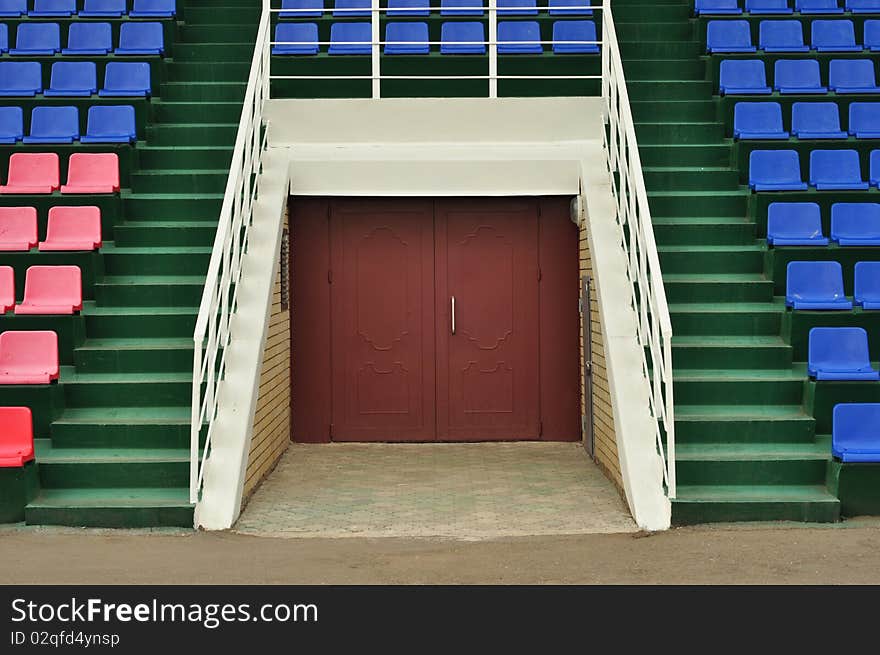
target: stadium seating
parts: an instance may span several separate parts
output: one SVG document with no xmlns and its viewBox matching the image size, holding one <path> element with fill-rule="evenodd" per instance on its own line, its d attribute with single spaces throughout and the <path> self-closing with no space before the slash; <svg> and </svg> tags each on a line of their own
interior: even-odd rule
<svg viewBox="0 0 880 655">
<path fill-rule="evenodd" d="M 869 183 L 873 186 L 877 187 L 880 186 L 880 150 L 874 150 L 870 152 L 869 163 Z"/>
<path fill-rule="evenodd" d="M 275 30 L 275 44 L 272 48 L 272 55 L 313 55 L 318 54 L 318 26 L 314 23 L 277 23 Z"/>
<path fill-rule="evenodd" d="M 846 0 L 845 6 L 846 10 L 855 14 L 862 13 L 880 13 L 880 0 Z"/>
<path fill-rule="evenodd" d="M 783 121 L 781 105 L 775 102 L 738 102 L 734 109 L 734 137 L 742 139 L 789 139 L 789 133 L 783 129 Z"/>
<path fill-rule="evenodd" d="M 745 0 L 745 7 L 746 11 L 754 15 L 781 15 L 793 13 L 793 9 L 789 4 L 789 0 Z"/>
<path fill-rule="evenodd" d="M 831 206 L 831 239 L 841 246 L 875 246 L 880 245 L 880 203 L 836 203 Z"/>
<path fill-rule="evenodd" d="M 39 243 L 39 251 L 77 251 L 84 250 L 88 251 L 100 248 L 102 244 L 101 227 L 101 212 L 98 206 L 56 206 L 49 209 L 46 240 Z M 34 214 L 34 234 L 36 237 L 36 214 Z"/>
<path fill-rule="evenodd" d="M 827 94 L 828 88 L 821 85 L 819 63 L 815 60 L 777 60 L 774 67 L 774 89 L 783 94 Z"/>
<path fill-rule="evenodd" d="M 0 96 L 12 96 L 19 97 L 32 96 L 43 91 L 41 65 L 37 62 L 22 62 L 0 61 Z"/>
<path fill-rule="evenodd" d="M 838 0 L 795 0 L 795 6 L 796 10 L 803 14 L 830 14 L 843 13 L 843 8 L 839 7 Z"/>
<path fill-rule="evenodd" d="M 91 18 L 106 17 L 122 17 L 126 12 L 126 0 L 84 0 L 83 9 L 79 12 L 79 16 Z"/>
<path fill-rule="evenodd" d="M 62 49 L 62 55 L 107 55 L 113 48 L 111 23 L 101 22 L 95 23 L 89 22 L 74 22 L 69 27 L 67 48 Z"/>
<path fill-rule="evenodd" d="M 793 261 L 788 263 L 786 271 L 786 306 L 798 310 L 852 310 L 853 304 L 844 294 L 843 275 L 841 264 L 835 261 Z"/>
<path fill-rule="evenodd" d="M 880 373 L 871 366 L 867 334 L 864 329 L 856 327 L 816 327 L 809 330 L 808 345 L 808 374 L 818 380 L 880 380 Z"/>
<path fill-rule="evenodd" d="M 742 14 L 742 10 L 738 4 L 738 0 L 695 0 L 695 15 L 708 15 Z"/>
<path fill-rule="evenodd" d="M 720 81 L 719 86 L 721 95 L 769 94 L 772 92 L 766 81 L 766 70 L 763 60 L 723 60 L 720 65 Z"/>
<path fill-rule="evenodd" d="M 838 94 L 857 93 L 880 93 L 880 88 L 876 84 L 874 65 L 872 61 L 867 59 L 859 60 L 832 60 L 829 65 L 829 87 Z"/>
<path fill-rule="evenodd" d="M 711 20 L 707 26 L 707 53 L 755 52 L 756 48 L 752 43 L 750 26 L 747 20 Z"/>
<path fill-rule="evenodd" d="M 0 54 L 8 52 L 9 48 L 9 34 L 7 25 L 4 23 L 0 23 Z"/>
<path fill-rule="evenodd" d="M 6 107 L 0 107 L 0 143 L 5 144 L 13 144 L 19 141 L 23 138 L 23 113 L 21 107 L 11 106 Z"/>
<path fill-rule="evenodd" d="M 87 127 L 86 134 L 80 138 L 82 143 L 130 143 L 136 141 L 136 132 L 135 111 L 133 106 L 128 105 L 108 106 L 97 105 L 89 108 L 87 119 Z"/>
<path fill-rule="evenodd" d="M 9 266 L 0 266 L 0 314 L 4 314 L 15 306 L 15 302 L 14 269 Z"/>
<path fill-rule="evenodd" d="M 279 18 L 286 19 L 295 19 L 315 17 L 321 17 L 323 14 L 323 0 L 282 0 L 281 8 L 290 10 L 292 11 L 282 11 Z"/>
<path fill-rule="evenodd" d="M 590 20 L 570 20 L 568 21 L 556 21 L 553 25 L 553 52 L 557 54 L 598 54 L 600 51 L 598 43 L 582 43 L 588 41 L 597 41 L 596 24 Z"/>
<path fill-rule="evenodd" d="M 334 4 L 333 16 L 346 18 L 357 17 L 370 17 L 371 13 L 370 9 L 371 5 L 371 0 L 336 0 Z"/>
<path fill-rule="evenodd" d="M 855 304 L 860 306 L 866 310 L 875 310 L 880 309 L 880 261 L 857 262 L 854 268 L 854 298 Z"/>
<path fill-rule="evenodd" d="M 593 16 L 593 10 L 589 8 L 590 0 L 548 0 L 549 15 L 589 16 Z"/>
<path fill-rule="evenodd" d="M 132 10 L 129 15 L 134 18 L 142 18 L 146 17 L 161 18 L 169 18 L 176 15 L 176 0 L 133 0 Z"/>
<path fill-rule="evenodd" d="M 0 385 L 47 384 L 59 378 L 58 340 L 56 333 L 51 331 L 7 331 L 0 334 Z"/>
<path fill-rule="evenodd" d="M 0 186 L 0 194 L 48 194 L 58 189 L 60 184 L 59 163 L 58 155 L 54 153 L 13 153 L 9 159 L 8 185 Z"/>
<path fill-rule="evenodd" d="M 370 23 L 360 22 L 358 23 L 334 23 L 331 27 L 329 53 L 331 55 L 371 54 L 371 48 L 372 33 Z"/>
<path fill-rule="evenodd" d="M 846 139 L 848 133 L 841 131 L 838 105 L 833 102 L 822 102 L 820 103 L 794 103 L 792 107 L 792 125 L 791 132 L 800 139 Z"/>
<path fill-rule="evenodd" d="M 441 27 L 441 40 L 440 53 L 445 54 L 486 54 L 486 45 L 478 42 L 486 41 L 485 28 L 481 22 L 472 21 L 458 21 L 454 22 L 444 22 Z"/>
<path fill-rule="evenodd" d="M 35 459 L 33 436 L 33 426 L 31 409 L 27 407 L 0 407 L 0 468 L 18 468 Z"/>
<path fill-rule="evenodd" d="M 25 283 L 23 301 L 15 307 L 15 314 L 36 315 L 63 315 L 72 314 L 82 309 L 82 295 L 81 272 L 78 266 L 32 266 L 27 269 Z"/>
<path fill-rule="evenodd" d="M 497 0 L 497 12 L 499 16 L 508 15 L 538 15 L 536 0 Z"/>
<path fill-rule="evenodd" d="M 33 9 L 28 11 L 28 15 L 34 17 L 69 17 L 77 11 L 76 0 L 33 0 Z"/>
<path fill-rule="evenodd" d="M 799 158 L 797 152 L 793 150 L 755 150 L 750 153 L 749 162 L 749 185 L 752 190 L 761 191 L 807 190 L 807 185 L 802 181 Z"/>
<path fill-rule="evenodd" d="M 60 26 L 56 23 L 24 22 L 19 24 L 16 33 L 16 47 L 9 50 L 9 55 L 26 56 L 50 56 L 60 52 Z"/>
<path fill-rule="evenodd" d="M 0 207 L 0 251 L 28 251 L 36 245 L 38 229 L 36 208 L 31 207 Z"/>
<path fill-rule="evenodd" d="M 429 39 L 427 22 L 390 22 L 386 24 L 384 54 L 389 55 L 417 55 L 429 53 Z"/>
<path fill-rule="evenodd" d="M 820 209 L 818 203 L 790 203 L 774 202 L 769 205 L 768 210 L 767 239 L 769 245 L 776 246 L 827 246 L 830 240 L 823 235 Z"/>
<path fill-rule="evenodd" d="M 864 46 L 874 52 L 880 51 L 880 20 L 866 20 L 864 26 Z"/>
<path fill-rule="evenodd" d="M 63 62 L 56 62 L 52 64 L 49 88 L 45 92 L 45 96 L 72 97 L 89 97 L 97 91 L 97 71 L 95 62 L 80 62 L 67 61 Z M 110 63 L 107 68 L 114 64 Z"/>
<path fill-rule="evenodd" d="M 150 64 L 140 62 L 108 62 L 105 69 L 104 87 L 97 94 L 102 97 L 122 97 L 151 96 Z"/>
<path fill-rule="evenodd" d="M 811 28 L 811 46 L 819 52 L 862 52 L 863 46 L 856 43 L 854 27 L 851 20 L 813 20 Z"/>
<path fill-rule="evenodd" d="M 120 188 L 119 167 L 118 156 L 114 153 L 75 153 L 70 156 L 68 171 L 68 183 L 61 187 L 62 194 L 104 194 L 118 192 Z"/>
<path fill-rule="evenodd" d="M 845 463 L 873 463 L 880 462 L 880 403 L 839 403 L 834 406 L 832 422 L 832 455 Z"/>
<path fill-rule="evenodd" d="M 163 28 L 161 22 L 127 22 L 122 24 L 120 28 L 119 45 L 113 52 L 118 55 L 161 55 L 164 51 L 164 41 Z"/>
<path fill-rule="evenodd" d="M 426 17 L 430 15 L 430 5 L 428 0 L 388 0 L 388 10 L 385 14 L 390 17 Z"/>
<path fill-rule="evenodd" d="M 77 108 L 72 106 L 39 106 L 32 109 L 30 135 L 23 137 L 23 143 L 31 144 L 71 143 L 80 137 L 79 121 L 79 113 Z"/>
<path fill-rule="evenodd" d="M 861 139 L 880 138 L 880 103 L 852 102 L 849 108 L 849 134 Z"/>
<path fill-rule="evenodd" d="M 482 0 L 441 0 L 441 16 L 480 16 L 484 15 L 484 10 L 476 8 L 482 5 Z"/>
<path fill-rule="evenodd" d="M 784 53 L 807 52 L 811 49 L 804 42 L 802 22 L 795 20 L 763 20 L 759 26 L 759 45 L 762 50 L 769 53 Z"/>
<path fill-rule="evenodd" d="M 541 41 L 539 24 L 535 21 L 499 21 L 497 28 L 498 54 L 539 54 L 544 51 L 542 44 L 537 42 Z"/>
<path fill-rule="evenodd" d="M 18 17 L 27 13 L 27 0 L 0 0 L 0 16 L 5 17 Z"/>
<path fill-rule="evenodd" d="M 810 154 L 810 184 L 820 190 L 868 190 L 869 183 L 863 180 L 860 168 L 859 155 L 856 150 L 813 150 Z"/>
</svg>

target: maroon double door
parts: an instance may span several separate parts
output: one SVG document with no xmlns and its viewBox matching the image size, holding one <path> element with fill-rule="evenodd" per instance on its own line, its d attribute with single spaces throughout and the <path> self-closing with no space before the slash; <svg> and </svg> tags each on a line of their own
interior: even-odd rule
<svg viewBox="0 0 880 655">
<path fill-rule="evenodd" d="M 578 312 L 578 232 L 569 219 L 569 199 L 367 199 L 333 200 L 308 198 L 291 202 L 292 415 L 294 440 L 305 442 L 340 441 L 422 441 L 575 440 L 579 439 Z"/>
</svg>

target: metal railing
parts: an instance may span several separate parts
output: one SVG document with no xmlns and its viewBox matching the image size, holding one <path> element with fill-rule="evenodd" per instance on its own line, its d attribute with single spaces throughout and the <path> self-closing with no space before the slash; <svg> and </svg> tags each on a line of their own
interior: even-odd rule
<svg viewBox="0 0 880 655">
<path fill-rule="evenodd" d="M 604 0 L 606 6 L 603 12 L 602 93 L 606 110 L 606 148 L 607 164 L 611 179 L 621 246 L 627 255 L 627 271 L 631 286 L 632 302 L 638 318 L 638 339 L 643 355 L 643 370 L 651 386 L 650 402 L 655 424 L 658 451 L 664 459 L 664 479 L 669 499 L 675 498 L 676 490 L 672 355 L 672 329 L 651 218 L 634 125 L 614 23 L 608 0 Z"/>
<path fill-rule="evenodd" d="M 259 25 L 254 53 L 216 235 L 194 333 L 194 351 L 191 430 L 190 501 L 198 502 L 204 474 L 204 462 L 209 454 L 218 406 L 218 389 L 225 375 L 227 347 L 230 341 L 230 324 L 237 307 L 239 282 L 243 257 L 247 250 L 249 232 L 252 222 L 262 155 L 266 147 L 263 125 L 263 108 L 269 94 L 269 13 L 264 11 Z M 206 434 L 204 445 L 200 444 L 203 430 Z"/>
</svg>

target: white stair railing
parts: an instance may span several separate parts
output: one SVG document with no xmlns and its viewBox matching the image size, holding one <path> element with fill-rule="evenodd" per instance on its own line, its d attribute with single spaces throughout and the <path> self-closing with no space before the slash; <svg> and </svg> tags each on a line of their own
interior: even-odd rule
<svg viewBox="0 0 880 655">
<path fill-rule="evenodd" d="M 603 0 L 602 94 L 606 110 L 606 156 L 616 207 L 616 220 L 619 230 L 621 246 L 627 254 L 627 271 L 631 286 L 632 302 L 638 318 L 638 339 L 643 355 L 644 373 L 651 385 L 650 404 L 656 427 L 657 448 L 664 459 L 664 479 L 669 499 L 675 498 L 676 488 L 672 360 L 672 329 L 638 148 L 633 118 L 624 76 L 623 66 L 609 0 Z"/>
<path fill-rule="evenodd" d="M 225 355 L 230 339 L 230 322 L 236 310 L 242 258 L 247 250 L 262 156 L 266 148 L 263 114 L 264 104 L 269 94 L 269 12 L 264 9 L 260 22 L 245 97 L 216 235 L 194 333 L 194 350 L 191 433 L 190 501 L 197 504 L 203 481 L 205 460 L 208 456 L 218 408 L 218 390 L 223 381 L 225 372 Z M 202 431 L 207 431 L 204 444 L 200 443 Z"/>
</svg>

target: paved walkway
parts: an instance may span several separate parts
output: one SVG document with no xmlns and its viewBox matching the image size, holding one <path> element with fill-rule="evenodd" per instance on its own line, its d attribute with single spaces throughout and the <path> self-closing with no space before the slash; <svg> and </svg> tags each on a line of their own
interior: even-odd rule
<svg viewBox="0 0 880 655">
<path fill-rule="evenodd" d="M 483 443 L 477 444 L 367 444 L 291 445 L 274 471 L 253 496 L 234 530 L 240 533 L 276 537 L 440 537 L 475 540 L 525 536 L 631 532 L 638 531 L 619 493 L 586 455 L 579 443 Z"/>
</svg>

